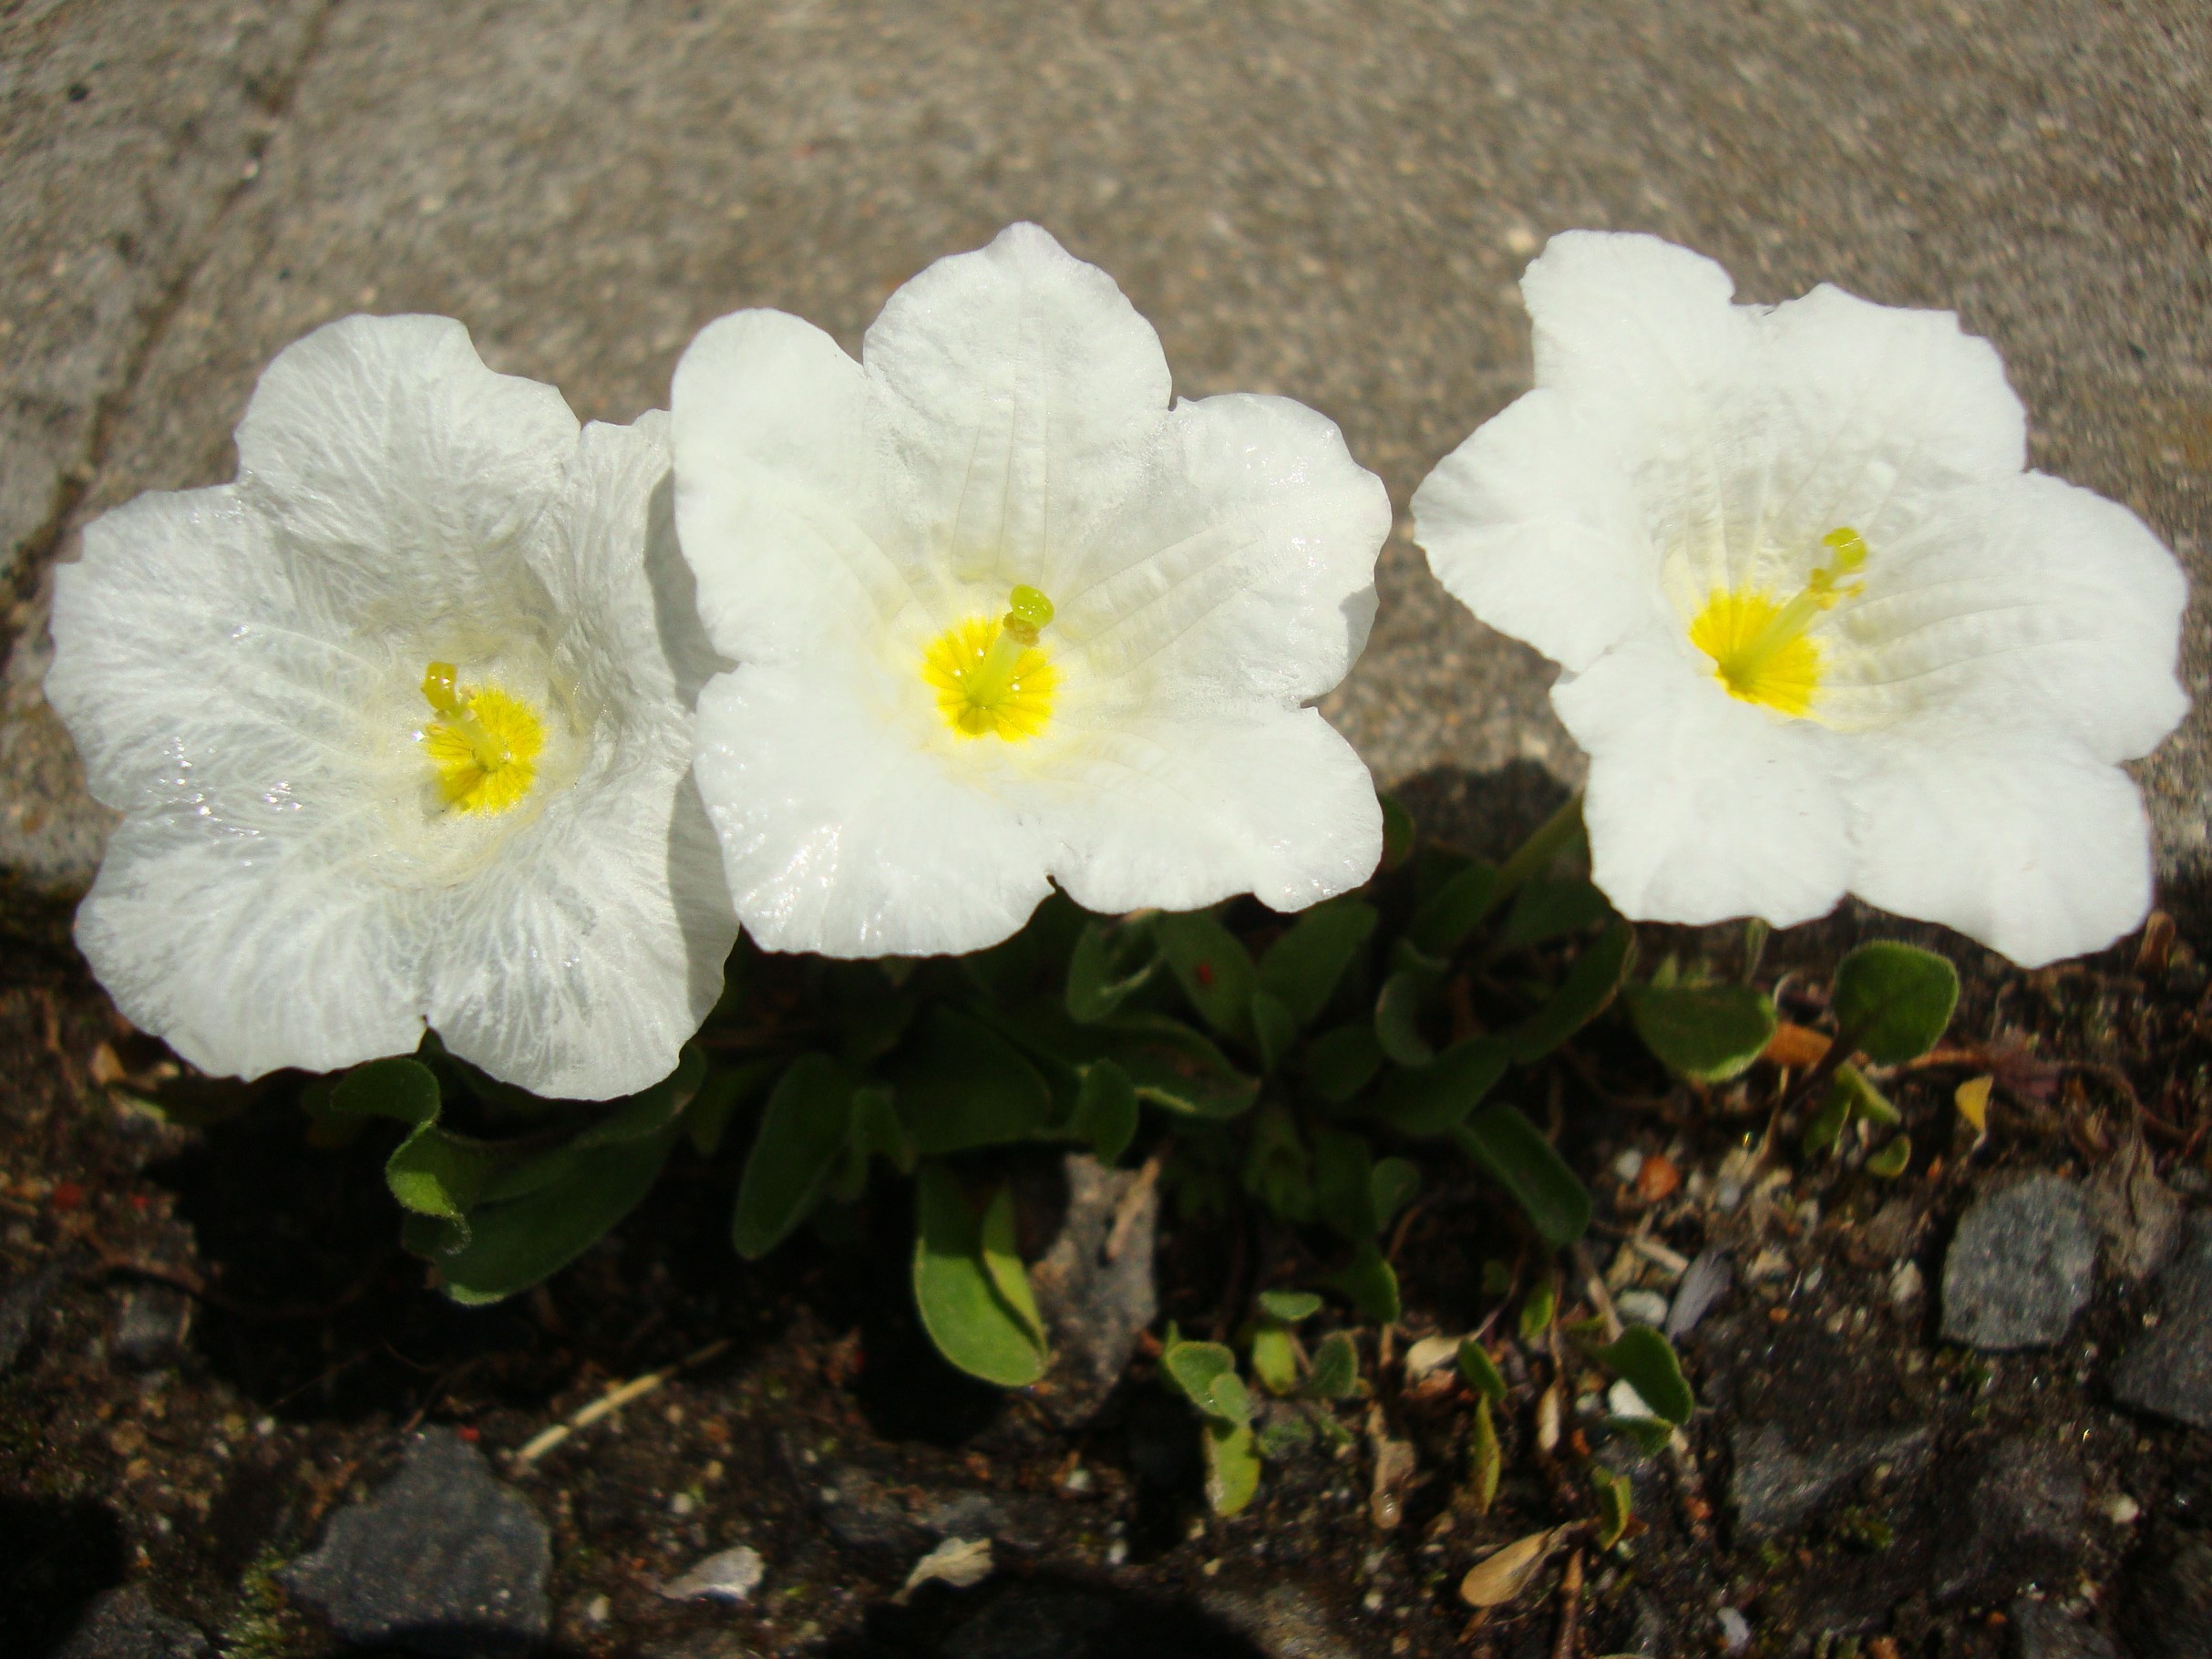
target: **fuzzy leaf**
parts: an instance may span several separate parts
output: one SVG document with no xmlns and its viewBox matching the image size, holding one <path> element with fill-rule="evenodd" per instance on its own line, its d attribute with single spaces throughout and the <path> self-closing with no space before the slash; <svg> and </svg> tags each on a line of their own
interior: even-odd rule
<svg viewBox="0 0 2212 1659">
<path fill-rule="evenodd" d="M 1065 1010 L 1072 1018 L 1085 1024 L 1108 1018 L 1127 1000 L 1149 982 L 1161 962 L 1150 918 L 1131 922 L 1095 919 L 1086 923 L 1078 935 L 1069 963 L 1065 994 Z"/>
<path fill-rule="evenodd" d="M 1359 1388 L 1357 1348 L 1351 1333 L 1340 1331 L 1330 1334 L 1316 1349 L 1301 1392 L 1310 1399 L 1336 1400 L 1351 1397 Z"/>
<path fill-rule="evenodd" d="M 1527 1064 L 1561 1046 L 1610 1003 L 1631 958 L 1634 933 L 1627 922 L 1617 918 L 1594 943 L 1580 953 L 1550 998 L 1506 1034 L 1515 1059 Z"/>
<path fill-rule="evenodd" d="M 1489 950 L 1496 955 L 1572 934 L 1600 921 L 1612 912 L 1602 892 L 1586 880 L 1533 881 L 1521 891 Z"/>
<path fill-rule="evenodd" d="M 1322 1299 L 1313 1293 L 1290 1289 L 1278 1288 L 1260 1292 L 1257 1299 L 1261 1309 L 1270 1317 L 1288 1324 L 1296 1324 L 1318 1312 L 1322 1304 Z"/>
<path fill-rule="evenodd" d="M 571 1161 L 561 1176 L 508 1203 L 481 1202 L 469 1214 L 469 1238 L 453 1252 L 436 1257 L 446 1293 L 455 1301 L 471 1306 L 496 1302 L 543 1281 L 603 1236 L 642 1200 L 655 1180 L 678 1134 L 672 1129 L 652 1139 L 627 1140 Z"/>
<path fill-rule="evenodd" d="M 1208 1470 L 1207 1495 L 1214 1513 L 1226 1517 L 1239 1513 L 1251 1502 L 1260 1482 L 1261 1468 L 1253 1431 L 1249 1424 L 1233 1425 L 1209 1418 L 1203 1431 Z"/>
<path fill-rule="evenodd" d="M 1374 932 L 1379 914 L 1372 906 L 1354 899 L 1341 899 L 1311 908 L 1267 950 L 1258 968 L 1258 987 L 1280 1000 L 1301 1027 L 1322 1015 L 1348 968 Z"/>
<path fill-rule="evenodd" d="M 1118 1160 L 1135 1136 L 1140 1119 L 1137 1091 L 1127 1072 L 1110 1060 L 1099 1060 L 1083 1068 L 1076 1105 L 1069 1125 L 1070 1135 L 1089 1144 L 1098 1162 L 1110 1166 Z"/>
<path fill-rule="evenodd" d="M 1593 1211 L 1588 1190 L 1555 1149 L 1517 1109 L 1502 1104 L 1479 1108 L 1454 1134 L 1455 1141 L 1511 1195 L 1548 1244 L 1557 1249 L 1576 1241 L 1586 1231 Z"/>
<path fill-rule="evenodd" d="M 1487 1353 L 1474 1336 L 1463 1338 L 1457 1351 L 1457 1364 L 1462 1377 L 1477 1396 L 1495 1402 L 1503 1402 L 1507 1390 L 1505 1380 Z"/>
<path fill-rule="evenodd" d="M 1372 1080 L 1385 1060 L 1372 1023 L 1363 1022 L 1338 1027 L 1312 1040 L 1304 1049 L 1302 1071 L 1308 1085 L 1326 1105 L 1347 1105 Z"/>
<path fill-rule="evenodd" d="M 1455 1130 L 1502 1077 L 1510 1059 L 1508 1046 L 1498 1037 L 1471 1037 L 1453 1046 L 1425 1066 L 1395 1070 L 1385 1080 L 1374 1097 L 1373 1111 L 1403 1134 L 1417 1137 L 1443 1136 Z"/>
<path fill-rule="evenodd" d="M 925 1156 L 1050 1137 L 1055 1130 L 1054 1100 L 1044 1078 L 1013 1046 L 979 1020 L 941 1005 L 927 1015 L 889 1073 L 895 1087 L 900 1112 L 919 1151 Z"/>
<path fill-rule="evenodd" d="M 834 1165 L 847 1146 L 854 1087 L 851 1075 L 824 1056 L 808 1053 L 788 1066 L 770 1095 L 739 1185 L 731 1231 L 736 1252 L 749 1260 L 764 1255 L 805 1221 L 818 1200 Z"/>
<path fill-rule="evenodd" d="M 1654 984 L 1625 986 L 1622 994 L 1636 1030 L 1650 1051 L 1674 1073 L 1699 1082 L 1718 1083 L 1736 1077 L 1759 1057 L 1776 1030 L 1777 1017 L 1771 998 L 1753 986 L 1738 984 L 1663 987 Z"/>
<path fill-rule="evenodd" d="M 1272 1394 L 1285 1396 L 1296 1387 L 1298 1377 L 1297 1344 L 1287 1326 L 1270 1322 L 1260 1324 L 1250 1332 L 1250 1362 L 1253 1376 Z"/>
<path fill-rule="evenodd" d="M 1491 1397 L 1486 1393 L 1476 1393 L 1470 1433 L 1470 1479 L 1471 1495 L 1476 1514 L 1487 1514 L 1495 1502 L 1502 1469 L 1502 1450 L 1493 1420 Z"/>
<path fill-rule="evenodd" d="M 1843 1036 L 1878 1065 L 1898 1065 L 1916 1058 L 1933 1048 L 1947 1028 L 1958 996 L 1959 980 L 1951 963 L 1940 955 L 1895 941 L 1878 941 L 1857 946 L 1841 961 L 1835 976 L 1830 1006 Z"/>
<path fill-rule="evenodd" d="M 931 1161 L 920 1166 L 916 1190 L 917 1238 L 913 1267 L 916 1303 L 923 1324 L 941 1354 L 954 1366 L 1003 1387 L 1022 1387 L 1039 1380 L 1049 1356 L 1038 1334 L 1034 1304 L 1018 1308 L 1004 1293 L 1009 1274 L 1021 1272 L 1018 1261 L 1007 1264 L 1004 1237 L 996 1237 L 988 1261 L 984 1229 L 953 1176 L 941 1164 Z"/>
<path fill-rule="evenodd" d="M 394 1057 L 371 1061 L 355 1067 L 337 1081 L 326 1097 L 326 1114 L 341 1118 L 385 1117 L 414 1127 L 435 1120 L 439 1114 L 441 1096 L 437 1077 L 429 1067 L 409 1057 Z"/>
<path fill-rule="evenodd" d="M 1678 1427 L 1688 1422 L 1695 1407 L 1695 1398 L 1682 1372 L 1673 1349 L 1663 1334 L 1650 1327 L 1629 1327 L 1616 1341 L 1593 1350 L 1593 1357 L 1630 1384 L 1657 1417 Z"/>
<path fill-rule="evenodd" d="M 1174 1341 L 1162 1350 L 1161 1362 L 1164 1376 L 1207 1417 L 1233 1425 L 1246 1425 L 1250 1421 L 1250 1396 L 1236 1375 L 1235 1355 L 1225 1345 L 1209 1342 Z"/>
<path fill-rule="evenodd" d="M 1161 914 L 1155 922 L 1161 953 L 1190 1003 L 1209 1026 L 1222 1035 L 1242 1041 L 1251 1037 L 1250 1005 L 1258 976 L 1247 948 L 1209 911 Z"/>
<path fill-rule="evenodd" d="M 1487 915 L 1499 897 L 1497 867 L 1479 860 L 1471 862 L 1453 875 L 1417 910 L 1407 928 L 1406 938 L 1415 947 L 1430 956 L 1446 960 Z"/>
<path fill-rule="evenodd" d="M 1252 1042 L 1264 1071 L 1272 1072 L 1297 1041 L 1300 1023 L 1285 1003 L 1262 988 L 1252 993 L 1250 1015 Z"/>
<path fill-rule="evenodd" d="M 1436 999 L 1436 979 L 1433 974 L 1422 969 L 1402 969 L 1389 975 L 1377 997 L 1373 1032 L 1384 1054 L 1398 1066 L 1423 1066 L 1435 1058 L 1435 1048 L 1421 1027 Z"/>
<path fill-rule="evenodd" d="M 1362 1243 L 1348 1266 L 1329 1277 L 1327 1283 L 1345 1296 L 1360 1313 L 1379 1324 L 1395 1324 L 1403 1314 L 1396 1273 L 1374 1243 Z"/>
</svg>

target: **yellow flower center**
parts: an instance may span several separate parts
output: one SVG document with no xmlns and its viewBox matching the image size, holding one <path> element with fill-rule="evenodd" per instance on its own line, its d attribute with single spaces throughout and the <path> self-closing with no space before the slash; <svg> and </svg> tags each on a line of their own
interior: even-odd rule
<svg viewBox="0 0 2212 1659">
<path fill-rule="evenodd" d="M 1008 611 L 1002 618 L 971 617 L 959 623 L 927 646 L 921 669 L 922 678 L 933 689 L 940 712 L 956 735 L 966 737 L 995 737 L 1006 741 L 1024 741 L 1038 735 L 1050 721 L 1058 676 L 1047 654 L 1038 647 L 1042 631 L 1052 623 L 1055 608 L 1044 593 L 1027 585 L 1012 589 Z"/>
<path fill-rule="evenodd" d="M 420 735 L 424 751 L 436 769 L 439 792 L 448 803 L 462 812 L 496 814 L 509 810 L 528 795 L 537 777 L 536 762 L 544 744 L 544 727 L 539 714 L 527 703 L 495 685 L 478 686 L 463 694 L 457 686 L 457 669 L 453 664 L 430 663 L 422 684 L 423 694 L 440 718 L 425 726 Z"/>
<path fill-rule="evenodd" d="M 1834 555 L 1831 564 L 1812 570 L 1804 589 L 1785 603 L 1760 587 L 1715 588 L 1690 626 L 1690 641 L 1713 661 L 1716 676 L 1731 696 L 1796 717 L 1808 714 L 1820 686 L 1823 663 L 1822 644 L 1809 634 L 1813 623 L 1829 609 L 1863 590 L 1863 582 L 1840 585 L 1837 579 L 1860 570 L 1867 560 L 1867 546 L 1857 531 L 1842 526 L 1821 539 Z"/>
</svg>

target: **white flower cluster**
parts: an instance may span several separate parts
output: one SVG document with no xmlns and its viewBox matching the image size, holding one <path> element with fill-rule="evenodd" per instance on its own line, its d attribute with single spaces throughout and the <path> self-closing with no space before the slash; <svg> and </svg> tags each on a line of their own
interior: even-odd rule
<svg viewBox="0 0 2212 1659">
<path fill-rule="evenodd" d="M 49 696 L 77 738 L 95 794 L 125 816 L 77 924 L 82 948 L 126 1015 L 212 1073 L 334 1068 L 415 1047 L 426 1029 L 490 1075 L 552 1097 L 605 1099 L 655 1082 L 713 1005 L 739 923 L 766 948 L 851 956 L 974 951 L 1009 936 L 1055 883 L 1091 910 L 1193 909 L 1243 891 L 1289 912 L 1359 885 L 1380 855 L 1381 812 L 1361 761 L 1312 708 L 1363 649 L 1391 506 L 1327 419 L 1286 398 L 1236 395 L 1173 403 L 1159 339 L 1106 274 L 1021 224 L 982 251 L 940 261 L 890 297 L 856 362 L 816 327 L 775 311 L 741 312 L 707 326 L 676 367 L 671 413 L 581 428 L 555 389 L 488 370 L 452 320 L 353 317 L 316 331 L 271 364 L 239 428 L 236 483 L 141 499 L 88 527 L 82 561 L 57 573 Z M 1942 314 L 1881 309 L 1827 288 L 1774 310 L 1735 306 L 1717 266 L 1649 238 L 1569 234 L 1528 272 L 1538 386 L 1440 465 L 1415 502 L 1436 575 L 1483 618 L 1560 661 L 1558 709 L 1593 757 L 1587 813 L 1598 881 L 1631 917 L 1808 919 L 1845 892 L 1956 926 L 2028 963 L 2098 947 L 2138 921 L 2148 901 L 2147 830 L 2119 760 L 2148 752 L 2185 708 L 2174 671 L 2183 581 L 2171 557 L 2125 510 L 2023 469 L 2023 420 L 1993 352 Z"/>
</svg>

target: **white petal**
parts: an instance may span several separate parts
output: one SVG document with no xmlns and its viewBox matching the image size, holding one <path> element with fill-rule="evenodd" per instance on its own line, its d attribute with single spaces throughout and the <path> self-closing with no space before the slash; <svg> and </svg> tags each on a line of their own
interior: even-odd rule
<svg viewBox="0 0 2212 1659">
<path fill-rule="evenodd" d="M 1158 424 L 1137 490 L 1100 520 L 1078 556 L 1071 553 L 1052 595 L 1059 610 L 1053 634 L 1102 678 L 1133 678 L 1154 710 L 1212 710 L 1235 703 L 1291 706 L 1323 694 L 1342 680 L 1363 646 L 1373 607 L 1373 566 L 1393 520 L 1382 480 L 1353 462 L 1334 423 L 1289 398 L 1227 394 L 1179 406 Z"/>
<path fill-rule="evenodd" d="M 2175 668 L 2186 583 L 2177 562 L 2132 512 L 2102 497 L 2041 474 L 2027 474 L 1949 491 L 1867 568 L 1865 597 L 1837 612 L 1835 625 L 1843 639 L 1831 700 L 1836 715 L 1854 724 L 1899 720 L 1938 711 L 2065 734 L 2102 761 L 2145 756 L 2179 722 L 2188 705 Z"/>
<path fill-rule="evenodd" d="M 1482 426 L 1433 470 L 1414 495 L 1415 533 L 1438 581 L 1486 623 L 1528 644 L 1570 670 L 1585 669 L 1600 653 L 1633 633 L 1664 624 L 1668 615 L 1656 580 L 1658 561 L 1628 467 L 1603 426 L 1584 421 L 1576 402 L 1559 391 L 1539 386 Z"/>
<path fill-rule="evenodd" d="M 1168 406 L 1171 378 L 1157 335 L 1105 273 L 1071 256 L 1038 226 L 1016 223 L 981 251 L 940 260 L 893 294 L 865 338 L 864 357 L 869 376 L 885 390 L 892 442 L 911 489 L 910 528 L 959 579 L 999 590 L 1028 582 L 1054 596 L 1080 582 L 1081 556 L 1137 486 L 1137 474 Z"/>
<path fill-rule="evenodd" d="M 1348 743 L 1309 707 L 1245 722 L 1157 719 L 1094 740 L 1065 777 L 1039 787 L 1040 816 L 1065 850 L 1055 857 L 1052 871 L 1076 902 L 1105 914 L 1146 908 L 1192 910 L 1248 891 L 1276 911 L 1293 912 L 1357 886 L 1371 875 L 1382 853 L 1382 819 L 1372 779 Z"/>
<path fill-rule="evenodd" d="M 1563 723 L 1591 757 L 1585 807 L 1596 884 L 1631 919 L 1703 924 L 1751 914 L 1784 927 L 1824 914 L 1841 898 L 1851 869 L 1847 822 L 1830 771 L 1837 736 L 1806 721 L 1785 721 L 1732 697 L 1689 662 L 1687 648 L 1655 642 L 1623 644 L 1580 675 L 1563 675 L 1551 695 Z"/>
<path fill-rule="evenodd" d="M 500 1078 L 549 1097 L 603 1099 L 637 1091 L 666 1076 L 719 995 L 724 965 L 736 932 L 712 831 L 683 763 L 676 729 L 602 777 L 581 781 L 549 803 L 540 820 L 514 839 L 489 867 L 445 899 L 427 965 L 430 1022 L 454 1053 Z"/>
<path fill-rule="evenodd" d="M 911 602 L 934 603 L 945 582 L 932 547 L 893 510 L 896 479 L 879 386 L 826 333 L 783 313 L 749 310 L 711 323 L 687 348 L 675 371 L 672 399 L 677 523 L 684 553 L 696 574 L 699 609 L 714 644 L 731 660 L 767 662 L 816 658 L 874 622 L 887 622 Z"/>
<path fill-rule="evenodd" d="M 1853 891 L 1888 911 L 1954 927 L 2027 967 L 2100 949 L 2141 923 L 2152 900 L 2149 829 L 2136 789 L 2125 774 L 2075 746 L 2038 733 L 1981 727 L 1957 718 L 1941 718 L 1913 729 L 1856 743 L 1850 803 L 1857 859 Z"/>
<path fill-rule="evenodd" d="M 488 370 L 476 353 L 463 325 L 448 317 L 346 317 L 318 329 L 279 354 L 263 374 L 237 433 L 242 489 L 265 505 L 294 545 L 311 551 L 341 605 L 355 613 L 364 630 L 402 626 L 450 613 L 491 629 L 518 607 L 512 575 L 516 540 L 561 491 L 578 423 L 555 387 Z"/>
<path fill-rule="evenodd" d="M 117 829 L 92 891 L 78 910 L 76 936 L 96 974 L 133 1024 L 165 1039 L 192 1064 L 211 1074 L 253 1077 L 287 1066 L 328 1071 L 415 1047 L 424 1032 L 419 987 L 411 953 L 408 896 L 376 881 L 369 860 L 333 860 L 326 836 L 287 833 L 282 827 L 221 833 L 187 812 L 129 817 Z"/>
<path fill-rule="evenodd" d="M 847 957 L 965 952 L 988 946 L 1014 933 L 1048 891 L 1043 836 L 1003 801 L 950 776 L 936 757 L 911 746 L 840 680 L 792 666 L 748 665 L 710 682 L 700 697 L 696 776 L 723 848 L 729 887 L 746 931 L 766 948 Z"/>
</svg>

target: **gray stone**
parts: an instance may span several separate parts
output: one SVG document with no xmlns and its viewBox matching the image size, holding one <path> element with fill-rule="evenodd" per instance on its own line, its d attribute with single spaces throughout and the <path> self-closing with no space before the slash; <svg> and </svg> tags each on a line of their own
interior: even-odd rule
<svg viewBox="0 0 2212 1659">
<path fill-rule="evenodd" d="M 1945 1339 L 1991 1352 L 2052 1345 L 2063 1338 L 2070 1323 L 2093 1293 L 2098 1243 L 2079 1187 L 2053 1175 L 2038 1175 L 1974 1202 L 1960 1221 L 1943 1262 L 1941 1334 Z"/>
<path fill-rule="evenodd" d="M 659 1592 L 664 1598 L 675 1601 L 700 1600 L 742 1602 L 748 1600 L 763 1581 L 766 1570 L 761 1556 L 750 1547 L 740 1545 L 704 1558 L 683 1574 L 661 1585 Z"/>
<path fill-rule="evenodd" d="M 2140 1559 L 2131 1564 L 2118 1600 L 2116 1629 L 2132 1659 L 2202 1659 L 2212 1651 L 2212 1534 L 2167 1528 L 2147 1542 Z"/>
<path fill-rule="evenodd" d="M 1946 1502 L 1947 1520 L 1936 1550 L 1933 1587 L 1938 1602 L 1999 1602 L 2037 1584 L 2058 1584 L 2069 1579 L 2078 1568 L 2084 1546 L 2086 1493 L 2079 1464 L 2065 1451 L 2034 1439 L 2005 1438 L 1970 1457 L 1942 1484 L 1945 1493 L 1958 1493 L 1956 1504 Z"/>
<path fill-rule="evenodd" d="M 2123 1354 L 2113 1377 L 2113 1393 L 2123 1404 L 2205 1428 L 2212 1428 L 2212 1213 L 2197 1213 L 2189 1219 L 2181 1252 L 2156 1282 L 2156 1325 L 2138 1334 Z"/>
<path fill-rule="evenodd" d="M 365 1644 L 386 1644 L 468 1659 L 489 1653 L 526 1649 L 543 1641 L 550 1624 L 546 1586 L 550 1566 L 550 1537 L 546 1524 L 522 1495 L 495 1479 L 481 1456 L 449 1429 L 436 1427 L 416 1436 L 399 1472 L 374 1495 L 338 1512 L 316 1551 L 279 1571 L 288 1592 L 322 1613 L 343 1641 Z"/>
<path fill-rule="evenodd" d="M 1232 1588 L 1215 1591 L 1201 1596 L 1201 1605 L 1232 1630 L 1252 1643 L 1267 1659 L 1360 1659 L 1359 1653 L 1334 1628 L 1326 1612 L 1313 1597 L 1293 1583 L 1277 1583 L 1259 1592 Z"/>
<path fill-rule="evenodd" d="M 2102 1238 L 2104 1264 L 2107 1273 L 2130 1281 L 2142 1281 L 2163 1267 L 2181 1242 L 2183 1213 L 2179 1200 L 2160 1179 L 2140 1135 L 2134 1135 L 2098 1170 L 2084 1190 L 2090 1214 Z"/>
<path fill-rule="evenodd" d="M 1739 1530 L 1750 1538 L 1770 1537 L 1794 1530 L 1857 1481 L 1885 1465 L 1897 1476 L 1914 1472 L 1927 1462 L 1933 1438 L 1927 1427 L 1892 1427 L 1847 1434 L 1816 1427 L 1799 1438 L 1775 1423 L 1737 1425 L 1731 1432 L 1733 1461 L 1730 1492 Z"/>
<path fill-rule="evenodd" d="M 46 1301 L 67 1276 L 67 1270 L 59 1263 L 52 1263 L 26 1275 L 0 1294 L 0 1376 L 9 1371 L 26 1353 L 37 1328 Z"/>
<path fill-rule="evenodd" d="M 1733 1261 L 1725 1251 L 1716 1246 L 1706 1249 L 1692 1261 L 1674 1293 L 1664 1322 L 1664 1334 L 1676 1341 L 1686 1335 L 1732 1291 L 1734 1281 Z"/>
<path fill-rule="evenodd" d="M 1055 1352 L 1055 1364 L 1034 1392 L 1056 1422 L 1071 1427 L 1089 1418 L 1125 1372 L 1141 1334 L 1157 1314 L 1153 1268 L 1158 1207 L 1156 1184 L 1129 1198 L 1141 1177 L 1136 1172 L 1106 1169 L 1089 1154 L 1069 1154 L 1064 1160 L 1068 1200 L 1059 1234 L 1030 1272 L 1033 1288 Z M 1116 1252 L 1109 1260 L 1107 1250 L 1125 1201 L 1134 1204 Z"/>
<path fill-rule="evenodd" d="M 2122 1659 L 2110 1638 L 2094 1624 L 2076 1619 L 2042 1601 L 2022 1597 L 2006 1610 L 2013 1642 L 2011 1659 Z"/>
<path fill-rule="evenodd" d="M 190 1623 L 159 1613 L 151 1605 L 143 1589 L 135 1585 L 108 1590 L 95 1599 L 51 1659 L 204 1659 L 210 1647 L 202 1633 Z"/>
<path fill-rule="evenodd" d="M 1119 1612 L 1113 1599 L 1095 1592 L 1067 1588 L 1022 1585 L 1011 1591 L 956 1629 L 942 1645 L 943 1659 L 1123 1659 L 1127 1650 L 1118 1644 Z"/>
<path fill-rule="evenodd" d="M 146 1284 L 133 1287 L 124 1294 L 109 1354 L 118 1364 L 134 1370 L 149 1371 L 166 1367 L 179 1356 L 189 1331 L 192 1309 L 190 1300 L 178 1290 L 163 1285 Z"/>
</svg>

